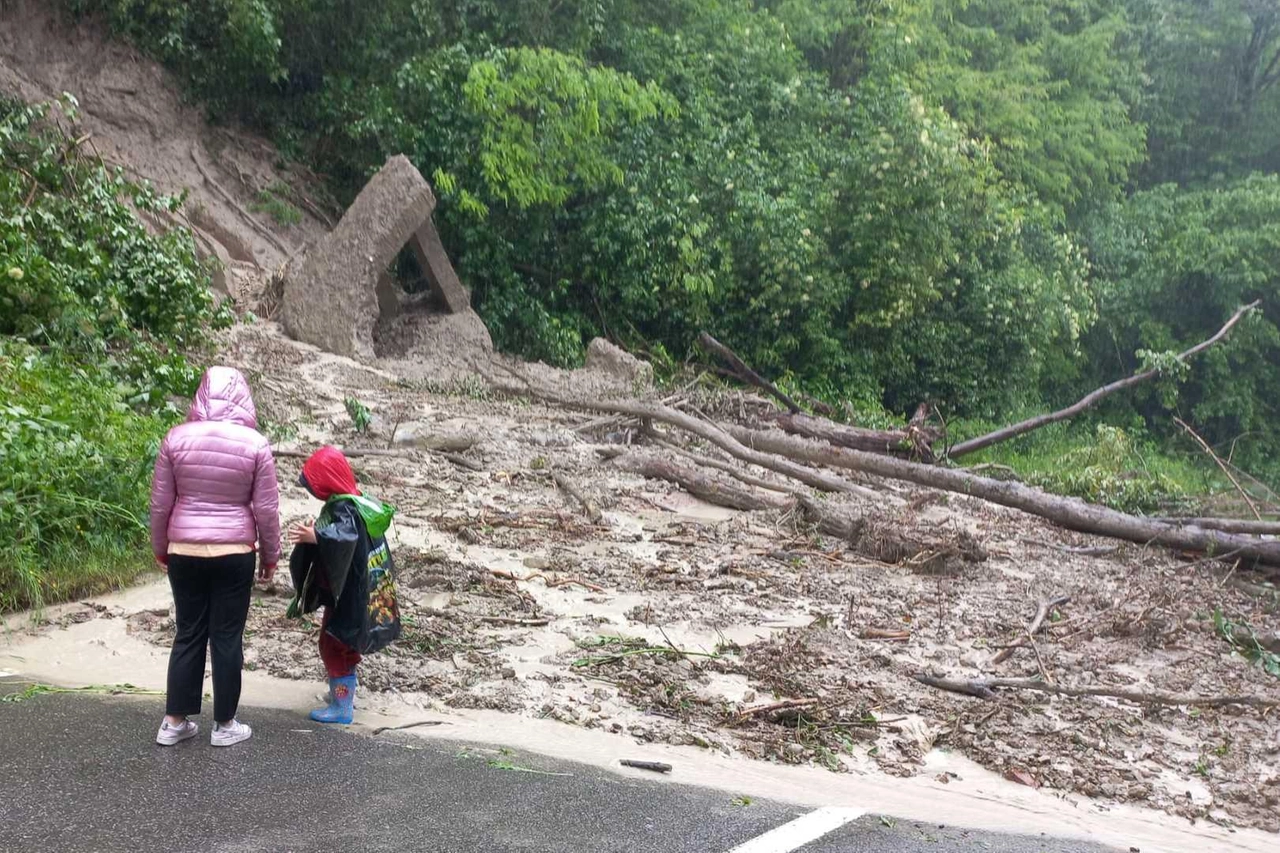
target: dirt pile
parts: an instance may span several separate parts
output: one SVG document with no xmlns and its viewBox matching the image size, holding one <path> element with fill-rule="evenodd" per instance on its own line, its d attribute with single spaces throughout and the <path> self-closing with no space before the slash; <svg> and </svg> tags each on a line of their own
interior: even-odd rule
<svg viewBox="0 0 1280 853">
<path fill-rule="evenodd" d="M 313 198 L 320 194 L 316 183 L 299 168 L 276 168 L 282 159 L 272 146 L 255 136 L 229 128 L 211 129 L 197 108 L 183 102 L 178 84 L 168 72 L 130 47 L 103 37 L 105 27 L 75 25 L 38 0 L 13 0 L 0 4 L 0 93 L 31 102 L 53 100 L 68 92 L 79 102 L 76 136 L 89 135 L 83 144 L 107 165 L 121 167 L 133 178 L 149 181 L 164 193 L 188 192 L 188 201 L 174 221 L 193 228 L 201 254 L 222 263 L 214 285 L 244 302 L 265 285 L 266 272 L 280 267 L 291 253 L 324 233 L 326 213 Z M 289 207 L 294 214 L 287 225 L 254 210 L 270 200 Z M 170 227 L 174 222 L 156 222 L 158 228 Z"/>
</svg>

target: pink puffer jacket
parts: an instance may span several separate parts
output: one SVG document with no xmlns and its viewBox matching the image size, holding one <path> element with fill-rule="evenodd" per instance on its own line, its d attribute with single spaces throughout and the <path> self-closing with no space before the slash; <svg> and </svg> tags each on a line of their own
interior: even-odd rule
<svg viewBox="0 0 1280 853">
<path fill-rule="evenodd" d="M 259 544 L 262 564 L 277 565 L 280 555 L 277 476 L 268 440 L 257 431 L 256 413 L 249 386 L 239 371 L 228 367 L 212 367 L 205 373 L 185 423 L 170 429 L 158 453 L 153 478 L 150 513 L 152 548 L 158 560 L 166 561 L 170 542 L 198 544 Z"/>
</svg>

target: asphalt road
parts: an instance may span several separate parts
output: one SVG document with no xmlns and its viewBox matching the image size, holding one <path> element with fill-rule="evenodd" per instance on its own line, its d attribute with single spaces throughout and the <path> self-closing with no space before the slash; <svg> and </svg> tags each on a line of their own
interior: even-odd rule
<svg viewBox="0 0 1280 853">
<path fill-rule="evenodd" d="M 611 853 L 728 853 L 774 830 L 784 836 L 773 846 L 758 840 L 741 853 L 853 853 L 857 851 L 991 851 L 1001 853 L 1091 853 L 1108 849 L 1079 842 L 995 835 L 865 816 L 796 847 L 784 837 L 825 819 L 810 809 L 769 802 L 740 803 L 724 792 L 624 778 L 592 767 L 390 733 L 375 738 L 317 726 L 291 713 L 250 708 L 242 714 L 256 729 L 252 740 L 227 750 L 210 747 L 206 719 L 198 739 L 166 749 L 152 743 L 162 706 L 156 698 L 46 695 L 0 704 L 0 851 L 178 851 L 316 853 L 323 851 L 430 851 L 434 853 Z"/>
</svg>

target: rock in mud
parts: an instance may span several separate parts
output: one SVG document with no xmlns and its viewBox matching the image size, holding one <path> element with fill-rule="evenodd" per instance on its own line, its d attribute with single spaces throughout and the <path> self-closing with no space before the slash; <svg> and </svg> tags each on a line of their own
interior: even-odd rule
<svg viewBox="0 0 1280 853">
<path fill-rule="evenodd" d="M 651 386 L 653 379 L 653 371 L 652 366 L 602 338 L 596 338 L 589 344 L 585 365 L 586 369 L 602 372 L 631 384 L 646 387 Z"/>
<path fill-rule="evenodd" d="M 373 328 L 380 314 L 377 295 L 379 278 L 435 208 L 435 198 L 427 182 L 407 158 L 399 155 L 391 157 L 360 193 L 332 232 L 311 249 L 298 269 L 285 280 L 282 318 L 286 332 L 293 338 L 345 357 L 374 359 Z"/>
</svg>

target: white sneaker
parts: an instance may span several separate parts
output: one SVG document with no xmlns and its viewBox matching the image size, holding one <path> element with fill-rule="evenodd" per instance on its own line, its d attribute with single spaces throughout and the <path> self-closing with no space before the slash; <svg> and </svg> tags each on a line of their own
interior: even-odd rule
<svg viewBox="0 0 1280 853">
<path fill-rule="evenodd" d="M 250 738 L 252 734 L 251 727 L 234 719 L 226 724 L 216 723 L 211 736 L 211 745 L 217 747 L 228 747 L 242 742 Z"/>
<path fill-rule="evenodd" d="M 196 736 L 199 729 L 197 724 L 191 720 L 187 720 L 177 726 L 170 724 L 167 720 L 162 723 L 156 738 L 156 743 L 163 746 L 171 746 Z"/>
</svg>

